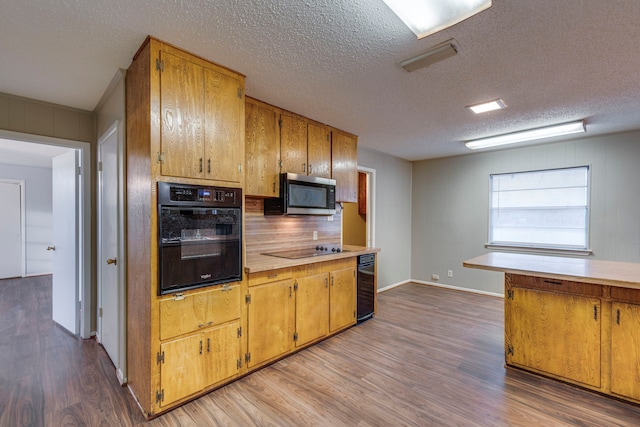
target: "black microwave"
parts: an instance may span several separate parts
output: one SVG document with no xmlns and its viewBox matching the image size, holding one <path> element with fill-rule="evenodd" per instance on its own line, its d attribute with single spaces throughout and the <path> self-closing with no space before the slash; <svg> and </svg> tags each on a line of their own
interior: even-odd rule
<svg viewBox="0 0 640 427">
<path fill-rule="evenodd" d="M 269 198 L 264 200 L 264 215 L 332 215 L 336 213 L 335 205 L 336 203 L 336 181 L 332 179 L 289 173 L 282 173 L 280 176 L 280 197 L 276 198 Z"/>
</svg>

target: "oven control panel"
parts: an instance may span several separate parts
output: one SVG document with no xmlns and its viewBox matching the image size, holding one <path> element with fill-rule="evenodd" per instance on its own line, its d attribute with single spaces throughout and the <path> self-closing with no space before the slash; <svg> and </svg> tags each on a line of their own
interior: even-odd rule
<svg viewBox="0 0 640 427">
<path fill-rule="evenodd" d="M 161 205 L 179 205 L 202 206 L 233 207 L 240 207 L 242 202 L 241 193 L 241 189 L 235 188 L 229 188 L 182 184 L 162 182 L 158 182 L 158 203 Z"/>
</svg>

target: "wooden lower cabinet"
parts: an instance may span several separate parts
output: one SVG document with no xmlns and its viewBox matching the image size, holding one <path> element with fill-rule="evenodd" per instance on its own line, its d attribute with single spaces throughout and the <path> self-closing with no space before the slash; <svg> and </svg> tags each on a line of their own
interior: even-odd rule
<svg viewBox="0 0 640 427">
<path fill-rule="evenodd" d="M 329 331 L 333 332 L 354 324 L 356 321 L 356 299 L 357 295 L 356 280 L 356 269 L 355 265 L 330 272 L 330 280 L 331 284 L 330 291 L 330 324 Z"/>
<path fill-rule="evenodd" d="M 294 337 L 296 347 L 302 346 L 323 337 L 327 335 L 329 331 L 329 273 L 321 273 L 312 276 L 297 278 L 295 287 L 296 301 L 296 331 Z"/>
<path fill-rule="evenodd" d="M 640 401 L 640 305 L 618 302 L 614 302 L 612 306 L 611 337 L 611 393 Z"/>
<path fill-rule="evenodd" d="M 249 369 L 289 352 L 293 347 L 293 339 L 295 315 L 294 282 L 291 278 L 270 283 L 263 284 L 249 288 L 248 299 L 248 353 L 246 359 Z"/>
<path fill-rule="evenodd" d="M 556 294 L 544 291 L 515 288 L 507 301 L 509 305 L 510 319 L 508 328 L 509 344 L 507 351 L 507 362 L 513 365 L 531 368 L 594 387 L 601 387 L 601 303 L 599 299 L 570 295 Z"/>
<path fill-rule="evenodd" d="M 237 374 L 240 368 L 240 322 L 236 321 L 189 336 L 161 343 L 161 359 L 160 378 L 161 386 L 160 407 L 169 406 L 179 400 L 201 391 L 208 387 L 220 382 Z"/>
<path fill-rule="evenodd" d="M 640 289 L 634 289 L 506 273 L 505 278 L 505 353 L 507 365 L 525 369 L 640 404 Z"/>
<path fill-rule="evenodd" d="M 356 257 L 346 259 L 315 263 L 289 269 L 276 270 L 248 275 L 249 290 L 247 295 L 248 313 L 248 342 L 247 367 L 250 369 L 277 359 L 287 354 L 355 324 L 356 320 Z"/>
</svg>

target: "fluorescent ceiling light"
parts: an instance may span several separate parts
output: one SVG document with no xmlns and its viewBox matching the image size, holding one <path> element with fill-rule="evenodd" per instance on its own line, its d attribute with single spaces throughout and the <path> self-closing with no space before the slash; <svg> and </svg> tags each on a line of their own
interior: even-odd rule
<svg viewBox="0 0 640 427">
<path fill-rule="evenodd" d="M 431 65 L 437 62 L 456 55 L 458 51 L 454 39 L 450 39 L 431 48 L 424 52 L 413 57 L 400 62 L 399 65 L 409 72 Z"/>
<path fill-rule="evenodd" d="M 389 7 L 417 36 L 420 39 L 442 30 L 460 22 L 492 6 L 492 0 L 450 0 L 446 1 L 440 0 L 383 0 Z"/>
<path fill-rule="evenodd" d="M 474 105 L 468 106 L 466 108 L 470 109 L 473 113 L 478 114 L 495 110 L 507 108 L 502 99 L 498 99 L 491 101 L 482 103 Z"/>
<path fill-rule="evenodd" d="M 466 147 L 474 150 L 521 142 L 541 139 L 570 134 L 583 132 L 587 131 L 583 120 L 545 127 L 533 129 L 496 136 L 472 140 L 465 143 Z"/>
</svg>

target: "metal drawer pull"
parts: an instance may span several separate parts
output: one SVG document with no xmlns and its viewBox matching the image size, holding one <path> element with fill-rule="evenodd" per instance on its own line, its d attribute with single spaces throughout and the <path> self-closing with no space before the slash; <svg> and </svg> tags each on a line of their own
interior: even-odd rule
<svg viewBox="0 0 640 427">
<path fill-rule="evenodd" d="M 548 280 L 544 280 L 544 283 L 547 283 L 557 285 L 562 285 L 563 283 L 558 281 Z"/>
</svg>

